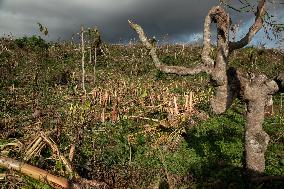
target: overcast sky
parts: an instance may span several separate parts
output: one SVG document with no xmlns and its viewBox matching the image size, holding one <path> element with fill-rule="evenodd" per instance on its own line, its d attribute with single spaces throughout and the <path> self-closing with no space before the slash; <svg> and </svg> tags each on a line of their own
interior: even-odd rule
<svg viewBox="0 0 284 189">
<path fill-rule="evenodd" d="M 141 25 L 149 36 L 155 36 L 159 39 L 164 37 L 166 41 L 175 42 L 182 42 L 187 43 L 197 39 L 202 38 L 203 22 L 208 10 L 213 6 L 219 4 L 219 0 L 0 0 L 0 35 L 3 36 L 11 33 L 14 37 L 35 35 L 40 35 L 37 24 L 38 21 L 49 29 L 48 40 L 56 40 L 59 38 L 67 40 L 75 33 L 79 31 L 81 25 L 88 27 L 97 26 L 101 32 L 103 40 L 116 43 L 121 42 L 126 42 L 136 37 L 136 34 L 129 27 L 127 21 L 129 19 L 133 20 Z M 240 36 L 244 34 L 253 20 L 252 14 L 239 15 L 232 11 L 233 22 L 239 19 L 241 20 Z M 282 19 L 284 24 L 284 5 L 271 10 L 273 14 Z M 255 38 L 254 43 L 263 42 L 263 31 Z M 284 0 L 274 0 L 283 2 Z M 275 42 L 269 42 L 270 45 Z"/>
</svg>

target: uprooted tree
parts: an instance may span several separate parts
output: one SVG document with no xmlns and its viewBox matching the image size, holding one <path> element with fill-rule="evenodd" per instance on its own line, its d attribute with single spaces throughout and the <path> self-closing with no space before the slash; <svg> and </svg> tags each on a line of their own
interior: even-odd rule
<svg viewBox="0 0 284 189">
<path fill-rule="evenodd" d="M 169 66 L 162 63 L 158 57 L 156 51 L 156 44 L 150 42 L 147 38 L 142 28 L 131 21 L 129 21 L 130 26 L 137 32 L 142 43 L 148 49 L 156 68 L 163 72 L 181 75 L 192 75 L 204 72 L 210 75 L 212 83 L 216 90 L 215 96 L 211 100 L 211 107 L 214 113 L 218 114 L 222 114 L 231 106 L 234 99 L 239 98 L 245 101 L 247 107 L 245 131 L 245 152 L 246 172 L 250 178 L 255 177 L 264 172 L 265 166 L 265 154 L 269 140 L 268 134 L 261 128 L 264 120 L 264 109 L 269 100 L 278 89 L 276 82 L 267 78 L 265 75 L 258 75 L 252 76 L 228 66 L 228 59 L 230 55 L 234 50 L 239 49 L 247 45 L 258 31 L 262 28 L 264 21 L 264 17 L 266 13 L 265 4 L 266 0 L 260 0 L 255 14 L 256 18 L 254 24 L 250 27 L 248 32 L 240 41 L 234 42 L 229 41 L 229 32 L 231 24 L 231 20 L 229 15 L 222 7 L 218 6 L 213 7 L 208 13 L 205 19 L 204 26 L 204 36 L 202 56 L 202 60 L 203 64 L 195 67 Z M 211 23 L 216 23 L 217 29 L 217 53 L 215 59 L 210 56 L 211 48 Z"/>
</svg>

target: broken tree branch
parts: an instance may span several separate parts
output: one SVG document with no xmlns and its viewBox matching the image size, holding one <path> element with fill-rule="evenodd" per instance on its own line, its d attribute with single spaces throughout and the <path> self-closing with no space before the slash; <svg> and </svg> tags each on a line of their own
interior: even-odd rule
<svg viewBox="0 0 284 189">
<path fill-rule="evenodd" d="M 26 149 L 26 151 L 25 155 L 23 159 L 26 161 L 29 161 L 33 155 L 38 153 L 44 146 L 45 144 L 42 140 L 41 136 L 37 136 Z"/>
<path fill-rule="evenodd" d="M 50 146 L 53 152 L 53 154 L 56 154 L 60 159 L 65 166 L 68 173 L 75 176 L 76 177 L 78 177 L 77 173 L 74 172 L 71 165 L 67 159 L 62 155 L 61 154 L 57 146 L 53 140 L 44 133 L 42 132 L 41 131 L 40 135 L 43 140 Z"/>
<path fill-rule="evenodd" d="M 35 179 L 40 181 L 49 183 L 54 184 L 63 188 L 74 189 L 80 188 L 80 185 L 67 180 L 67 179 L 60 177 L 55 176 L 51 174 L 46 171 L 41 169 L 34 166 L 29 165 L 22 162 L 17 161 L 9 158 L 1 157 L 0 158 L 0 166 L 5 168 L 15 170 L 20 172 Z"/>
<path fill-rule="evenodd" d="M 42 182 L 44 182 L 60 188 L 73 189 L 95 188 L 107 188 L 107 186 L 105 183 L 96 181 L 94 180 L 88 180 L 80 178 L 77 178 L 78 182 L 72 181 L 62 177 L 60 177 L 53 175 L 46 171 L 37 167 L 30 165 L 20 161 L 15 160 L 10 158 L 2 157 L 0 155 L 0 167 L 6 168 L 7 169 L 11 169 L 33 178 Z"/>
</svg>

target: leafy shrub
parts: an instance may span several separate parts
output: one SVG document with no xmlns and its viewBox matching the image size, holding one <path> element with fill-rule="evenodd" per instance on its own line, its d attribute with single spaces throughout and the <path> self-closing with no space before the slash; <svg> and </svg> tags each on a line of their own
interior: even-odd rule
<svg viewBox="0 0 284 189">
<path fill-rule="evenodd" d="M 20 38 L 15 40 L 15 44 L 18 48 L 22 48 L 29 49 L 33 51 L 33 50 L 44 49 L 48 49 L 48 48 L 50 44 L 48 43 L 43 39 L 39 36 L 32 35 L 34 36 L 30 37 L 26 37 Z"/>
</svg>

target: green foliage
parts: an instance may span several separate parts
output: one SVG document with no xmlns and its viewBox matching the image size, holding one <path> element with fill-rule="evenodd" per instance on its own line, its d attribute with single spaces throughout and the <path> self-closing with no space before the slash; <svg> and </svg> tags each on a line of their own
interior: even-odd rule
<svg viewBox="0 0 284 189">
<path fill-rule="evenodd" d="M 82 95 L 81 87 L 80 55 L 71 44 L 49 44 L 39 37 L 34 36 L 21 38 L 11 42 L 16 46 L 10 52 L 4 51 L 0 55 L 0 63 L 1 69 L 6 71 L 1 72 L 0 97 L 0 117 L 4 118 L 10 122 L 0 121 L 2 129 L 0 144 L 5 144 L 8 138 L 16 138 L 21 141 L 31 141 L 35 134 L 40 130 L 52 132 L 51 136 L 57 144 L 62 154 L 67 155 L 70 149 L 70 144 L 75 144 L 76 149 L 73 165 L 76 171 L 85 178 L 92 179 L 104 179 L 108 182 L 116 182 L 113 187 L 122 188 L 146 188 L 156 180 L 167 180 L 167 175 L 178 181 L 176 188 L 208 188 L 207 184 L 220 180 L 225 184 L 224 188 L 242 188 L 243 135 L 245 122 L 243 115 L 244 105 L 238 101 L 234 102 L 233 107 L 224 114 L 219 116 L 210 114 L 209 100 L 214 92 L 209 86 L 209 77 L 203 74 L 199 74 L 195 76 L 181 77 L 171 74 L 165 74 L 156 70 L 151 60 L 139 45 L 130 46 L 108 45 L 102 46 L 105 54 L 97 59 L 96 84 L 92 82 L 93 65 L 86 65 L 86 86 L 88 90 L 87 96 Z M 283 176 L 284 172 L 283 136 L 284 128 L 283 111 L 280 107 L 280 95 L 276 97 L 275 111 L 276 115 L 266 119 L 264 126 L 271 139 L 266 156 L 266 170 L 265 174 Z M 230 60 L 230 65 L 246 70 L 255 71 L 271 75 L 284 66 L 279 62 L 265 68 L 269 59 L 268 55 L 278 60 L 281 54 L 262 54 L 252 47 L 241 51 Z M 179 51 L 178 47 L 170 47 L 167 53 L 159 51 L 161 57 L 166 64 L 190 66 L 201 61 L 199 47 L 176 57 L 169 55 Z M 31 160 L 31 164 L 41 166 L 47 170 L 52 170 L 55 175 L 62 175 L 64 168 L 61 161 L 49 160 L 53 152 L 48 148 L 44 148 L 40 154 Z M 167 125 L 162 123 L 169 121 L 168 102 L 172 101 L 173 96 L 177 96 L 179 106 L 181 110 L 176 119 L 183 121 L 175 125 Z M 189 94 L 190 90 L 194 92 L 194 113 L 186 114 L 182 108 L 185 103 L 184 94 Z M 42 188 L 47 186 L 27 178 L 26 188 Z M 40 117 L 22 121 L 22 119 L 31 115 L 36 108 L 44 112 Z M 112 95 L 109 103 L 105 105 L 100 101 L 106 90 Z M 115 104 L 118 112 L 118 122 L 111 122 L 112 111 Z M 203 111 L 211 117 L 205 121 L 195 113 Z M 254 66 L 249 66 L 250 54 L 258 58 Z M 62 85 L 61 78 L 65 73 L 69 76 L 66 83 Z M 102 109 L 105 110 L 105 123 L 101 121 Z M 98 92 L 95 98 L 92 89 Z M 18 157 L 20 153 L 14 153 L 13 157 Z M 179 139 L 173 142 L 168 138 Z M 136 119 L 130 116 L 142 117 Z M 123 181 L 127 182 L 122 186 Z"/>
<path fill-rule="evenodd" d="M 269 144 L 268 148 L 268 152 L 266 155 L 266 160 L 267 164 L 266 169 L 266 173 L 270 175 L 283 175 L 284 173 L 284 166 L 283 162 L 284 156 L 284 144 L 283 146 L 284 140 L 284 134 L 283 136 L 284 130 L 284 122 L 283 115 L 281 115 L 273 118 L 267 119 L 265 123 L 264 122 L 264 127 L 266 131 L 270 136 L 272 139 Z"/>
<path fill-rule="evenodd" d="M 52 187 L 50 185 L 46 184 L 44 184 L 34 179 L 33 179 L 26 177 L 25 182 L 26 180 L 26 185 L 25 185 L 20 188 L 25 189 L 52 189 Z"/>
<path fill-rule="evenodd" d="M 167 74 L 163 72 L 162 72 L 159 70 L 158 69 L 155 76 L 156 80 L 162 80 L 166 78 Z"/>
<path fill-rule="evenodd" d="M 46 41 L 39 36 L 33 36 L 31 37 L 25 37 L 17 39 L 15 39 L 15 45 L 19 48 L 30 49 L 31 51 L 44 50 L 48 49 L 49 45 Z"/>
<path fill-rule="evenodd" d="M 168 56 L 162 57 L 162 61 L 164 64 L 171 65 L 175 65 L 175 61 L 176 63 L 174 56 L 166 55 Z"/>
<path fill-rule="evenodd" d="M 188 172 L 191 172 L 202 164 L 202 157 L 197 154 L 195 149 L 190 147 L 187 143 L 188 142 L 183 142 L 178 150 L 173 152 L 163 152 L 161 153 L 165 153 L 165 162 L 167 170 L 173 174 L 184 175 L 188 174 Z"/>
<path fill-rule="evenodd" d="M 226 180 L 228 183 L 233 182 L 240 182 L 241 177 L 236 177 L 236 174 L 241 175 L 241 171 L 243 154 L 243 144 L 242 142 L 244 121 L 242 115 L 238 114 L 234 110 L 230 110 L 228 113 L 220 117 L 214 117 L 192 129 L 188 129 L 180 146 L 176 151 L 164 151 L 163 148 L 157 149 L 151 147 L 154 138 L 148 138 L 147 135 L 137 135 L 135 142 L 129 143 L 127 136 L 140 130 L 136 123 L 127 120 L 123 120 L 115 125 L 108 123 L 102 125 L 104 132 L 95 132 L 92 138 L 93 142 L 87 141 L 83 142 L 82 152 L 84 159 L 90 160 L 94 157 L 110 169 L 116 167 L 137 167 L 145 169 L 165 169 L 172 174 L 177 174 L 181 176 L 191 173 L 197 178 L 201 179 L 200 181 L 205 182 L 209 179 L 218 178 Z M 94 151 L 90 151 L 89 143 L 93 143 L 95 147 Z"/>
<path fill-rule="evenodd" d="M 39 31 L 45 36 L 48 35 L 48 28 L 44 26 L 40 23 L 39 22 L 37 23 L 39 27 Z"/>
</svg>

